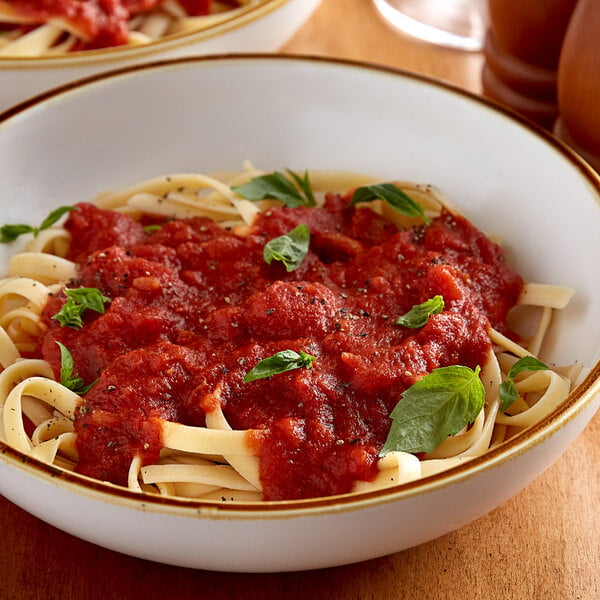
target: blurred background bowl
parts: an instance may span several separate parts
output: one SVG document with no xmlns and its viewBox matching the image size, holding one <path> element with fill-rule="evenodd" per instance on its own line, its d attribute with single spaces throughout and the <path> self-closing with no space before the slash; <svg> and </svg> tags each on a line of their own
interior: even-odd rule
<svg viewBox="0 0 600 600">
<path fill-rule="evenodd" d="M 346 564 L 402 550 L 452 531 L 483 515 L 517 493 L 557 459 L 592 418 L 599 405 L 600 282 L 597 261 L 600 254 L 600 182 L 598 175 L 551 135 L 477 97 L 444 84 L 385 68 L 325 59 L 262 54 L 181 59 L 134 67 L 74 84 L 6 112 L 0 123 L 0 176 L 4 200 L 0 208 L 0 222 L 36 222 L 56 206 L 91 199 L 100 192 L 171 172 L 236 170 L 246 158 L 263 170 L 333 169 L 364 172 L 386 180 L 397 179 L 431 183 L 442 189 L 475 225 L 502 238 L 510 264 L 530 280 L 572 287 L 577 291 L 571 304 L 559 314 L 541 358 L 554 364 L 578 362 L 585 367 L 581 381 L 555 413 L 484 455 L 446 472 L 392 489 L 359 495 L 255 505 L 191 501 L 141 496 L 44 465 L 0 443 L 0 492 L 23 509 L 72 534 L 114 550 L 169 564 L 225 571 L 288 571 Z M 14 248 L 0 247 L 0 262 L 5 265 Z"/>
<path fill-rule="evenodd" d="M 263 0 L 259 3 L 223 13 L 221 19 L 199 31 L 186 31 L 170 35 L 147 44 L 123 46 L 78 52 L 56 56 L 0 58 L 0 112 L 17 103 L 52 87 L 100 72 L 124 67 L 145 61 L 196 55 L 236 52 L 272 52 L 277 50 L 291 38 L 319 5 L 320 0 Z"/>
</svg>

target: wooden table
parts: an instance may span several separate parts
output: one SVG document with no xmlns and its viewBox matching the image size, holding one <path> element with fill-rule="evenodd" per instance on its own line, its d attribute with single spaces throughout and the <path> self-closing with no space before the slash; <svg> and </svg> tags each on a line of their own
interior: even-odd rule
<svg viewBox="0 0 600 600">
<path fill-rule="evenodd" d="M 394 555 L 350 566 L 302 573 L 274 574 L 224 574 L 175 568 L 128 557 L 94 546 L 54 529 L 0 498 L 0 600 L 102 599 L 161 598 L 167 600 L 195 598 L 226 599 L 314 598 L 335 600 L 400 599 L 428 599 L 593 600 L 600 598 L 600 443 L 600 415 L 596 417 L 574 445 L 557 462 L 523 492 L 488 515 L 458 531 L 421 546 Z M 287 52 L 306 53 L 359 59 L 425 73 L 479 93 L 480 55 L 452 51 L 417 42 L 392 32 L 379 19 L 368 0 L 325 0 L 313 17 L 283 50 Z"/>
</svg>

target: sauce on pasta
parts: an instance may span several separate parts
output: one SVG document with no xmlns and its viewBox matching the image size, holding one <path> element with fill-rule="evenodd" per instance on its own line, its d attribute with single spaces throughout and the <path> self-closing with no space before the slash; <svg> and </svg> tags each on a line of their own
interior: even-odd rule
<svg viewBox="0 0 600 600">
<path fill-rule="evenodd" d="M 459 364 L 474 368 L 485 363 L 491 348 L 490 327 L 510 338 L 505 318 L 523 290 L 523 280 L 506 265 L 502 250 L 462 216 L 444 211 L 428 225 L 416 225 L 404 231 L 369 208 L 349 206 L 350 194 L 328 193 L 322 207 L 272 207 L 260 213 L 243 236 L 203 217 L 181 220 L 145 216 L 139 222 L 126 215 L 82 203 L 70 214 L 65 226 L 72 238 L 67 258 L 79 265 L 78 277 L 68 285 L 99 288 L 111 301 L 104 314 L 85 312 L 83 329 L 62 327 L 52 318 L 67 300 L 62 292 L 52 296 L 42 312 L 46 331 L 40 339 L 37 352 L 51 364 L 57 379 L 61 368 L 57 340 L 70 349 L 77 373 L 87 382 L 97 381 L 76 409 L 75 428 L 79 458 L 76 469 L 83 474 L 125 485 L 133 456 L 140 456 L 143 464 L 156 463 L 163 445 L 161 424 L 166 420 L 201 427 L 217 402 L 233 429 L 254 430 L 253 449 L 258 456 L 263 499 L 272 500 L 316 497 L 350 492 L 357 481 L 375 479 L 379 452 L 391 426 L 389 416 L 404 390 L 436 367 Z M 311 231 L 310 249 L 298 269 L 288 273 L 280 262 L 265 263 L 263 256 L 264 243 L 304 223 Z M 262 359 L 288 349 L 317 357 L 311 368 L 298 369 L 246 383 L 243 376 Z M 412 329 L 396 324 L 398 316 L 438 293 L 444 297 L 444 311 L 431 316 L 424 328 Z"/>
<path fill-rule="evenodd" d="M 13 39 L 26 35 L 36 28 L 47 24 L 60 27 L 56 34 L 49 32 L 45 38 L 52 42 L 42 41 L 31 42 L 31 54 L 37 54 L 45 50 L 59 49 L 70 52 L 119 46 L 143 40 L 132 40 L 131 33 L 138 26 L 135 20 L 143 21 L 151 14 L 159 18 L 154 24 L 148 26 L 146 31 L 152 38 L 156 32 L 158 38 L 169 33 L 172 20 L 199 17 L 212 14 L 217 3 L 220 10 L 237 8 L 249 2 L 233 0 L 176 0 L 101 0 L 0 0 L 0 35 L 0 43 L 4 38 L 7 44 Z M 75 39 L 61 48 L 69 35 L 73 35 Z M 10 56 L 10 50 L 6 49 L 5 54 Z M 23 50 L 19 49 L 17 55 L 21 55 Z"/>
</svg>

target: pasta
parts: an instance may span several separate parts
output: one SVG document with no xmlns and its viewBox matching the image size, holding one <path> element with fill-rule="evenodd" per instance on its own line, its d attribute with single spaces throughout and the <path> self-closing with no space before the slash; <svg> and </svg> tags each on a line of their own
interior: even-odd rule
<svg viewBox="0 0 600 600">
<path fill-rule="evenodd" d="M 311 172 L 309 176 L 275 174 L 300 198 L 306 192 L 306 205 L 281 207 L 281 197 L 251 198 L 244 185 L 276 180 L 247 164 L 242 172 L 210 176 L 192 173 L 172 174 L 98 196 L 92 205 L 73 206 L 66 225 L 41 230 L 25 251 L 13 256 L 0 286 L 0 438 L 23 453 L 65 469 L 126 486 L 136 492 L 224 501 L 256 502 L 358 492 L 394 486 L 439 472 L 482 454 L 547 416 L 564 400 L 577 376 L 576 368 L 550 368 L 540 362 L 522 362 L 539 353 L 554 310 L 565 308 L 573 292 L 566 288 L 524 282 L 504 265 L 500 249 L 486 241 L 434 187 L 403 182 L 392 185 L 420 208 L 418 214 L 399 211 L 383 199 L 383 185 L 360 174 Z M 430 374 L 445 374 L 463 361 L 469 363 L 484 392 L 483 404 L 456 431 L 443 433 L 435 447 L 408 449 L 390 441 L 390 397 L 408 405 L 408 393 L 427 383 Z M 88 309 L 80 327 L 55 323 L 70 293 L 89 289 L 94 281 L 103 296 L 100 307 Z M 423 293 L 431 289 L 443 306 L 429 310 L 424 323 L 413 325 L 404 320 L 397 296 Z M 503 321 L 513 304 L 534 306 L 539 312 L 534 331 L 518 340 Z M 390 282 L 400 286 L 395 264 L 413 264 L 412 279 L 428 266 L 426 286 L 396 293 Z M 297 267 L 290 268 L 288 251 L 302 245 L 302 239 L 292 239 L 298 220 L 310 223 L 310 244 Z M 459 246 L 469 237 L 485 259 L 481 264 L 445 246 Z M 289 244 L 267 259 L 268 238 Z M 175 281 L 167 278 L 176 263 L 186 262 Z M 376 190 L 376 198 L 357 198 L 357 190 Z M 176 394 L 186 398 L 182 406 L 170 404 Z M 508 385 L 514 396 L 507 402 L 502 388 Z M 484 298 L 468 304 L 475 289 Z M 485 297 L 485 281 L 497 290 Z M 350 280 L 368 271 L 367 282 Z M 70 384 L 88 383 L 89 392 Z M 278 275 L 263 282 L 264 272 Z M 347 205 L 353 192 L 357 206 Z M 234 268 L 244 275 L 233 279 Z M 355 241 L 345 234 L 355 230 Z"/>
<path fill-rule="evenodd" d="M 232 17 L 263 0 L 102 0 L 98 2 L 75 0 L 0 0 L 0 57 L 10 58 L 22 57 L 59 56 L 74 52 L 125 45 L 144 45 L 165 37 L 183 32 L 200 31 Z"/>
</svg>

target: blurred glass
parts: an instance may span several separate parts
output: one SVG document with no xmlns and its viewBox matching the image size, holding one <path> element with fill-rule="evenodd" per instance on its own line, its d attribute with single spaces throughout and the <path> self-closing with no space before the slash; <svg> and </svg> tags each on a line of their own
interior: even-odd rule
<svg viewBox="0 0 600 600">
<path fill-rule="evenodd" d="M 469 51 L 480 51 L 483 46 L 488 24 L 488 13 L 486 0 L 373 0 L 374 5 L 384 19 L 395 28 L 403 32 L 423 40 L 439 45 Z"/>
</svg>

